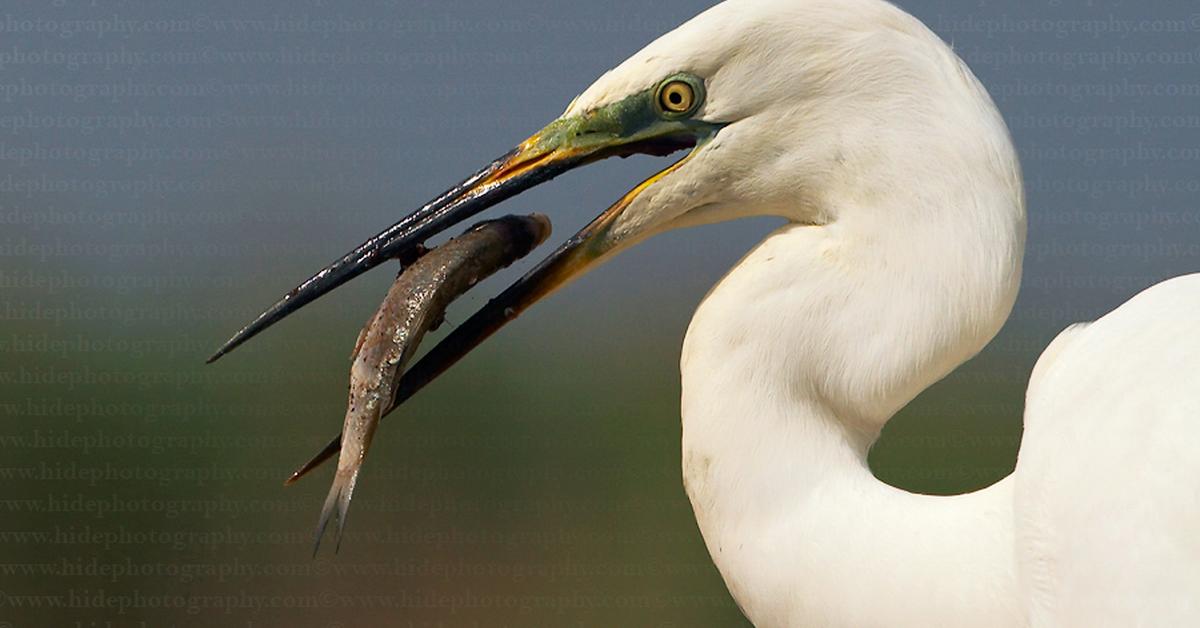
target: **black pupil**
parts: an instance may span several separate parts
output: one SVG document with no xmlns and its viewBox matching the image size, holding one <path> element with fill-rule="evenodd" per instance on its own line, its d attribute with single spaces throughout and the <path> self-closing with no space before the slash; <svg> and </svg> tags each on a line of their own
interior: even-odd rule
<svg viewBox="0 0 1200 628">
<path fill-rule="evenodd" d="M 678 105 L 682 103 L 683 99 L 682 95 L 678 92 L 671 92 L 668 97 L 671 103 L 675 105 Z"/>
</svg>

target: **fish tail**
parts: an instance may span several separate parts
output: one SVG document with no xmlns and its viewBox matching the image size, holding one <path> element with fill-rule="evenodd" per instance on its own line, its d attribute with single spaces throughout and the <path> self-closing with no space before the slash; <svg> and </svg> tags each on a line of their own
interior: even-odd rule
<svg viewBox="0 0 1200 628">
<path fill-rule="evenodd" d="M 335 538 L 335 553 L 340 550 L 340 545 L 349 508 L 358 475 L 358 469 L 339 469 L 336 473 L 329 492 L 324 503 L 314 536 L 314 558 L 318 552 L 321 540 L 330 521 L 336 516 L 338 522 Z"/>
</svg>

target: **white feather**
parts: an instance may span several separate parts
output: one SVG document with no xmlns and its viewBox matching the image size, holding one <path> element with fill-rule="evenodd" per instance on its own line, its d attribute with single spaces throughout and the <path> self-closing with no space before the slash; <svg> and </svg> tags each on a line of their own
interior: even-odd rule
<svg viewBox="0 0 1200 628">
<path fill-rule="evenodd" d="M 874 479 L 865 459 L 882 426 L 914 396 L 980 350 L 1000 328 L 1015 301 L 1025 237 L 1025 211 L 1019 166 L 1006 128 L 985 90 L 952 51 L 917 20 L 881 0 L 727 0 L 659 39 L 604 76 L 572 103 L 568 115 L 586 111 L 649 88 L 677 71 L 704 77 L 709 95 L 698 117 L 729 125 L 681 167 L 639 195 L 621 217 L 615 231 L 640 234 L 751 215 L 780 215 L 790 221 L 747 255 L 704 299 L 689 328 L 682 355 L 683 476 L 705 542 L 736 601 L 758 626 L 1200 626 L 1200 324 L 1200 278 L 1190 277 L 1159 285 L 1089 327 L 1071 329 L 1047 350 L 1030 384 L 1024 441 L 1015 475 L 983 491 L 955 497 L 915 496 Z"/>
</svg>

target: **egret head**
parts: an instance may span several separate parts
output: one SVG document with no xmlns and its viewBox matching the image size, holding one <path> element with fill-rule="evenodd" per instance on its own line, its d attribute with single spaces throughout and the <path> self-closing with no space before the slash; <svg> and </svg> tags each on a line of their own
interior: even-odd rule
<svg viewBox="0 0 1200 628">
<path fill-rule="evenodd" d="M 946 179 L 946 164 L 968 165 L 963 160 L 980 160 L 1019 187 L 1005 127 L 981 85 L 943 42 L 916 19 L 882 0 L 727 0 L 660 38 L 597 80 L 567 107 L 563 120 L 583 119 L 640 93 L 650 98 L 682 75 L 705 88 L 687 117 L 696 145 L 690 154 L 639 192 L 615 220 L 611 230 L 619 246 L 665 229 L 754 215 L 775 215 L 799 223 L 824 223 L 857 206 L 860 198 L 911 189 L 914 181 Z"/>
<path fill-rule="evenodd" d="M 944 179 L 948 163 L 995 160 L 997 171 L 1015 170 L 1003 126 L 982 89 L 941 41 L 916 20 L 882 0 L 727 0 L 665 35 L 598 79 L 570 104 L 563 115 L 500 158 L 309 279 L 231 339 L 215 358 L 311 300 L 471 215 L 568 170 L 611 156 L 641 153 L 664 155 L 686 149 L 684 156 L 630 191 L 452 335 L 459 356 L 515 315 L 573 277 L 654 234 L 674 228 L 753 215 L 777 215 L 795 223 L 818 225 L 839 220 L 858 220 L 872 203 L 860 201 L 912 189 L 911 181 Z M 890 216 L 890 220 L 920 220 L 914 216 Z"/>
</svg>

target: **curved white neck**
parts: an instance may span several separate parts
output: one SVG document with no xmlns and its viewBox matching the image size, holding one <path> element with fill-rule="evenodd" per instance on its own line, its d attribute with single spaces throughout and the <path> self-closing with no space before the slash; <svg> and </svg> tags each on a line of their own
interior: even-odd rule
<svg viewBox="0 0 1200 628">
<path fill-rule="evenodd" d="M 726 433 L 720 445 L 708 439 L 695 411 L 689 411 L 684 425 L 684 477 L 707 547 L 737 602 L 756 626 L 974 626 L 1012 627 L 1022 625 L 1013 565 L 1010 480 L 1005 480 L 982 491 L 957 497 L 922 496 L 901 491 L 876 480 L 867 468 L 865 450 L 846 439 L 818 413 L 767 418 L 776 428 L 758 430 L 760 415 L 738 436 Z M 778 428 L 785 421 L 795 429 Z M 728 455 L 739 448 L 746 455 Z"/>
<path fill-rule="evenodd" d="M 776 196 L 737 198 L 709 213 L 720 218 L 767 213 L 795 221 L 768 236 L 710 291 L 692 319 L 682 356 L 683 477 L 706 543 L 737 602 L 757 626 L 1024 626 L 1016 591 L 1010 481 L 965 496 L 937 497 L 909 494 L 878 481 L 867 467 L 867 452 L 886 422 L 920 392 L 977 353 L 997 333 L 1016 299 L 1024 245 L 1025 213 L 1019 166 L 1006 128 L 985 90 L 956 56 L 923 27 L 910 23 L 894 52 L 907 58 L 896 65 L 922 78 L 922 90 L 875 75 L 844 87 L 871 85 L 869 93 L 855 93 L 829 121 L 800 120 L 826 131 L 805 138 L 757 177 L 775 181 Z"/>
<path fill-rule="evenodd" d="M 1014 579 L 1011 490 L 1008 479 L 971 495 L 939 497 L 910 494 L 877 481 L 867 466 L 867 453 L 884 421 L 920 391 L 974 353 L 995 333 L 1008 310 L 1005 303 L 985 303 L 988 293 L 1011 304 L 1011 288 L 962 297 L 993 313 L 988 321 L 978 321 L 946 299 L 940 266 L 948 276 L 971 271 L 941 258 L 911 277 L 899 270 L 884 241 L 860 249 L 865 234 L 841 228 L 790 225 L 773 234 L 748 255 L 705 298 L 689 327 L 682 358 L 683 473 L 688 493 L 710 553 L 743 611 L 758 626 L 1022 626 Z M 901 246 L 920 245 L 921 233 L 906 233 Z M 936 255 L 958 253 L 943 246 Z"/>
</svg>

